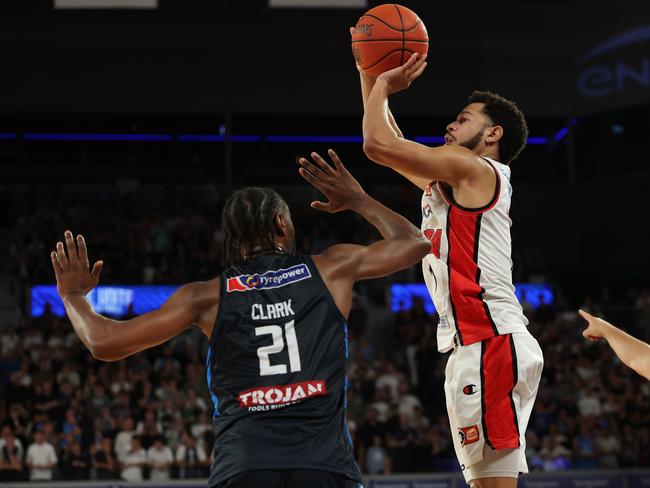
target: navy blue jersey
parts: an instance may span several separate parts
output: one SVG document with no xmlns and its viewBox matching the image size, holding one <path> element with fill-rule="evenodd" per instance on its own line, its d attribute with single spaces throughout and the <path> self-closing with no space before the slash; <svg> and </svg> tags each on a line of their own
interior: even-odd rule
<svg viewBox="0 0 650 488">
<path fill-rule="evenodd" d="M 347 325 L 309 255 L 259 255 L 228 269 L 221 276 L 221 292 L 218 316 L 213 330 L 207 357 L 207 379 L 215 407 L 214 418 L 216 437 L 209 486 L 214 486 L 246 470 L 318 470 L 338 473 L 361 483 L 361 474 L 354 460 L 352 445 L 345 417 L 347 381 L 345 374 L 345 362 L 347 355 Z"/>
</svg>

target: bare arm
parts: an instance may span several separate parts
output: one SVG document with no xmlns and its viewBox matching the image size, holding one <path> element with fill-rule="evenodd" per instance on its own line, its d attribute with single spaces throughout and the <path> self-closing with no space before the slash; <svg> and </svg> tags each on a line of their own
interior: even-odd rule
<svg viewBox="0 0 650 488">
<path fill-rule="evenodd" d="M 580 309 L 579 313 L 588 323 L 588 327 L 583 331 L 583 335 L 590 340 L 596 340 L 600 338 L 604 338 L 624 364 L 636 371 L 639 374 L 650 380 L 650 345 L 633 337 L 609 323 Z"/>
<path fill-rule="evenodd" d="M 472 151 L 462 146 L 449 145 L 432 148 L 397 136 L 392 128 L 391 121 L 388 115 L 388 99 L 389 95 L 405 89 L 420 75 L 426 66 L 425 57 L 418 59 L 415 53 L 404 65 L 381 74 L 377 79 L 366 102 L 363 121 L 364 151 L 369 158 L 379 164 L 390 167 L 396 171 L 419 179 L 421 189 L 424 181 L 428 183 L 434 180 L 441 180 L 455 186 L 462 180 L 481 175 L 492 178 L 492 169 Z"/>
<path fill-rule="evenodd" d="M 338 244 L 326 249 L 318 258 L 322 260 L 327 260 L 337 263 L 331 271 L 332 276 L 343 276 L 348 278 L 353 282 L 367 279 L 383 277 L 389 275 L 420 262 L 430 250 L 430 244 L 418 229 L 406 219 L 371 197 L 366 195 L 357 201 L 350 209 L 364 218 L 379 231 L 383 239 L 366 246 L 351 244 Z"/>
<path fill-rule="evenodd" d="M 359 73 L 363 106 L 365 112 L 368 99 L 377 79 L 365 73 L 358 63 L 356 63 L 356 67 Z M 411 174 L 404 170 L 400 169 L 395 170 L 419 188 L 424 190 L 426 186 L 430 184 L 431 180 Z M 394 135 L 398 138 L 403 139 L 404 136 L 386 102 L 386 113 L 390 127 L 392 128 Z M 350 34 L 353 35 L 354 27 L 350 27 Z"/>
<path fill-rule="evenodd" d="M 359 72 L 361 89 L 364 111 L 365 111 L 368 98 L 375 84 L 376 79 L 368 75 L 357 65 L 357 68 Z M 431 180 L 410 173 L 403 169 L 394 169 L 399 173 L 410 181 L 420 189 L 424 190 L 427 185 L 431 183 Z M 386 102 L 387 118 L 390 126 L 395 136 L 400 139 L 404 139 L 403 134 L 398 125 Z"/>
<path fill-rule="evenodd" d="M 303 158 L 300 159 L 300 172 L 303 177 L 320 190 L 328 197 L 329 202 L 312 202 L 311 207 L 333 213 L 345 210 L 352 210 L 360 215 L 377 228 L 384 239 L 367 246 L 348 244 L 341 244 L 332 246 L 319 255 L 314 256 L 314 261 L 333 295 L 336 302 L 345 316 L 349 310 L 352 287 L 355 281 L 386 276 L 413 265 L 420 261 L 430 250 L 430 244 L 418 229 L 405 218 L 389 209 L 366 194 L 358 183 L 342 164 L 335 152 L 330 150 L 329 154 L 335 164 L 334 169 L 316 153 L 312 153 L 315 165 Z"/>
<path fill-rule="evenodd" d="M 70 231 L 65 231 L 67 255 L 61 242 L 57 243 L 57 251 L 50 254 L 57 280 L 57 288 L 75 332 L 96 359 L 107 361 L 116 361 L 167 341 L 192 325 L 199 322 L 203 311 L 210 306 L 210 297 L 218 302 L 219 293 L 212 294 L 210 289 L 219 283 L 193 283 L 180 287 L 159 309 L 125 321 L 114 320 L 95 313 L 85 295 L 97 285 L 102 262 L 95 263 L 92 272 L 89 268 L 86 246 L 83 236 L 78 235 L 76 244 Z"/>
</svg>

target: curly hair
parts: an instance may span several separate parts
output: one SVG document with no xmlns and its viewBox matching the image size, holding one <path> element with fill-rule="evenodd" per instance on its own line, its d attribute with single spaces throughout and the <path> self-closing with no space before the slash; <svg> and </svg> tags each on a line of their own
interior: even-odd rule
<svg viewBox="0 0 650 488">
<path fill-rule="evenodd" d="M 528 128 L 524 115 L 514 102 L 510 101 L 499 95 L 488 91 L 473 91 L 469 97 L 468 103 L 484 103 L 482 111 L 494 124 L 503 127 L 503 135 L 499 142 L 499 157 L 502 162 L 508 164 L 518 157 L 526 144 L 528 136 Z"/>
</svg>

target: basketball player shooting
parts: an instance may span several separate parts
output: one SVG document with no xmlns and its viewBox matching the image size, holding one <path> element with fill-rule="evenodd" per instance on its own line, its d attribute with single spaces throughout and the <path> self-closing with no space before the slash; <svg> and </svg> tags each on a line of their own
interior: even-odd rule
<svg viewBox="0 0 650 488">
<path fill-rule="evenodd" d="M 240 488 L 302 488 L 306 486 L 326 488 L 359 488 L 363 480 L 356 464 L 345 417 L 346 397 L 347 317 L 350 311 L 353 284 L 360 280 L 385 276 L 417 263 L 428 253 L 429 243 L 413 224 L 368 196 L 331 150 L 334 168 L 316 153 L 312 153 L 313 162 L 301 157 L 299 173 L 326 196 L 328 201 L 312 201 L 312 208 L 332 213 L 351 209 L 376 227 L 384 239 L 369 245 L 337 244 L 314 256 L 295 253 L 295 236 L 289 208 L 275 191 L 265 188 L 246 188 L 235 193 L 226 201 L 223 213 L 225 271 L 214 280 L 187 284 L 179 288 L 160 309 L 121 322 L 95 313 L 85 295 L 97 286 L 103 262 L 98 260 L 90 271 L 85 238 L 65 232 L 65 245 L 59 241 L 51 257 L 57 280 L 57 289 L 76 333 L 97 360 L 116 361 L 161 344 L 196 324 L 210 342 L 206 362 L 208 386 L 214 403 L 215 442 L 209 487 Z"/>
<path fill-rule="evenodd" d="M 510 165 L 526 144 L 527 128 L 523 114 L 512 102 L 490 92 L 472 92 L 468 103 L 448 126 L 444 146 L 431 148 L 405 139 L 388 107 L 388 96 L 406 89 L 426 69 L 426 56 L 414 53 L 402 66 L 382 73 L 375 80 L 359 69 L 364 107 L 363 127 L 364 151 L 371 160 L 395 170 L 422 190 L 422 230 L 431 243 L 430 252 L 422 261 L 424 278 L 439 315 L 437 339 L 439 352 L 453 351 L 446 366 L 445 394 L 456 454 L 466 480 L 473 488 L 516 487 L 518 474 L 528 472 L 525 454 L 525 432 L 537 392 L 543 366 L 542 350 L 526 328 L 528 323 L 515 296 L 511 273 L 512 263 L 509 209 L 511 200 Z"/>
</svg>

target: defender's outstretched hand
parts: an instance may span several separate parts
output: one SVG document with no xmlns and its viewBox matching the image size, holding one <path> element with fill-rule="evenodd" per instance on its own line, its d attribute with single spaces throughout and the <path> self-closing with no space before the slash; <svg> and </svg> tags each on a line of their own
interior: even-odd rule
<svg viewBox="0 0 650 488">
<path fill-rule="evenodd" d="M 51 252 L 51 260 L 55 272 L 57 283 L 57 289 L 59 296 L 63 299 L 70 294 L 86 294 L 97 286 L 104 261 L 99 261 L 95 262 L 91 272 L 89 265 L 87 250 L 83 235 L 78 235 L 75 243 L 72 232 L 68 230 L 64 234 L 67 251 L 67 255 L 62 241 L 58 242 L 55 251 Z"/>
<path fill-rule="evenodd" d="M 409 59 L 401 66 L 385 72 L 381 74 L 377 77 L 377 81 L 382 81 L 386 82 L 388 89 L 388 93 L 391 94 L 407 89 L 415 79 L 419 77 L 427 66 L 426 59 L 428 54 L 420 55 L 414 52 Z"/>
<path fill-rule="evenodd" d="M 301 176 L 325 195 L 329 202 L 315 201 L 311 202 L 311 207 L 315 209 L 333 213 L 351 209 L 355 203 L 366 195 L 364 190 L 357 181 L 344 166 L 335 152 L 330 148 L 327 152 L 334 163 L 335 169 L 314 151 L 310 154 L 316 164 L 302 157 L 298 161 L 301 166 L 299 170 Z"/>
</svg>

